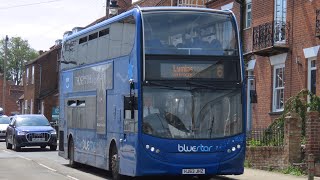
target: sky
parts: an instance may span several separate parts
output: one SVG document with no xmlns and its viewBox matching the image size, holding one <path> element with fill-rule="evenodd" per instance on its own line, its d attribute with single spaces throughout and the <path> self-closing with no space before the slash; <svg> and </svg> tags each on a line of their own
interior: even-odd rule
<svg viewBox="0 0 320 180">
<path fill-rule="evenodd" d="M 65 31 L 71 31 L 73 27 L 84 27 L 99 18 L 105 16 L 105 6 L 106 0 L 0 0 L 0 38 L 3 39 L 7 34 L 9 37 L 20 37 L 25 40 L 28 40 L 30 47 L 38 51 L 41 50 L 47 50 L 54 45 L 56 40 L 62 38 Z"/>
</svg>

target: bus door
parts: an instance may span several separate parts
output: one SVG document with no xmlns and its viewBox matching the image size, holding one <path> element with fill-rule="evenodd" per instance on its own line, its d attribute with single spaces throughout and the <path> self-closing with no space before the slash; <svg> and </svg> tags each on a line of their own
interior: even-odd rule
<svg viewBox="0 0 320 180">
<path fill-rule="evenodd" d="M 138 127 L 138 108 L 137 110 L 138 105 L 137 104 L 138 100 L 136 96 L 135 97 L 133 93 L 128 94 L 130 95 L 124 96 L 124 100 L 123 127 L 123 134 L 120 139 L 120 150 L 122 154 L 122 158 L 121 163 L 126 164 L 125 168 L 122 169 L 122 173 L 127 174 L 132 174 L 132 172 L 135 172 L 135 166 L 129 166 L 130 163 L 131 165 L 135 164 L 135 161 L 136 153 L 135 149 L 137 141 Z"/>
</svg>

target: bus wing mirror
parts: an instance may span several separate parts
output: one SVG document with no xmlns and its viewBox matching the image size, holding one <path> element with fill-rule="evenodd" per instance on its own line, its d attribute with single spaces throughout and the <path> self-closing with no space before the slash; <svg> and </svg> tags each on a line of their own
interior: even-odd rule
<svg viewBox="0 0 320 180">
<path fill-rule="evenodd" d="M 137 110 L 138 105 L 137 104 L 137 97 L 131 96 L 127 97 L 126 95 L 124 98 L 124 115 L 125 119 L 133 119 L 134 117 L 134 110 Z"/>
</svg>

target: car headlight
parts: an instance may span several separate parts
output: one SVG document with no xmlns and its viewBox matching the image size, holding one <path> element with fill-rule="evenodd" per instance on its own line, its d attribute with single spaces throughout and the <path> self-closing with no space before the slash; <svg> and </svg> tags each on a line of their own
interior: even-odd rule
<svg viewBox="0 0 320 180">
<path fill-rule="evenodd" d="M 17 131 L 17 135 L 26 135 L 26 132 L 22 131 Z"/>
<path fill-rule="evenodd" d="M 53 135 L 56 135 L 56 131 L 54 130 L 49 132 Z"/>
</svg>

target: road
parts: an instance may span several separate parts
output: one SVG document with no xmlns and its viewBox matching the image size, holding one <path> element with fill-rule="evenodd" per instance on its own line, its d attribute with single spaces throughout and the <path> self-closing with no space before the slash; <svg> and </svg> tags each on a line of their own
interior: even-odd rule
<svg viewBox="0 0 320 180">
<path fill-rule="evenodd" d="M 12 150 L 7 150 L 5 147 L 5 142 L 0 140 L 0 180 L 14 180 L 18 179 L 29 180 L 44 180 L 42 179 L 51 180 L 103 180 L 111 180 L 110 174 L 106 171 L 88 166 L 83 166 L 76 169 L 68 166 L 68 161 L 59 156 L 58 155 L 58 151 L 50 151 L 49 148 L 45 149 L 41 149 L 37 147 L 33 148 L 23 148 L 21 152 L 16 152 Z M 210 179 L 213 180 L 257 180 L 255 179 L 264 180 L 291 180 L 306 179 L 306 177 L 297 177 L 263 171 L 248 169 L 246 169 L 244 175 L 238 176 L 218 176 Z M 157 177 L 159 178 L 152 177 L 153 180 L 163 180 L 165 177 Z M 166 177 L 167 180 L 177 180 L 177 177 Z M 138 178 L 142 180 L 148 180 L 152 178 L 147 177 L 145 178 Z M 186 180 L 187 179 L 196 179 L 192 178 L 181 177 L 180 179 Z"/>
</svg>

